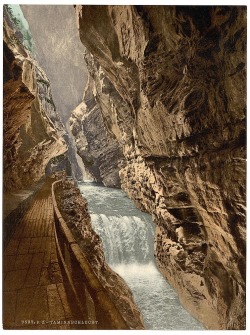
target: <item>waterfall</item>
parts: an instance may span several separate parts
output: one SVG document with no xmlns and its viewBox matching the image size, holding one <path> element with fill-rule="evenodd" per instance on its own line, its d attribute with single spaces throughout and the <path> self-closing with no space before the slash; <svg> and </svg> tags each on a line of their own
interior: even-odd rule
<svg viewBox="0 0 250 335">
<path fill-rule="evenodd" d="M 107 216 L 104 214 L 91 214 L 92 226 L 102 239 L 106 260 L 111 267 L 113 267 L 122 264 L 131 264 L 135 263 L 144 264 L 154 260 L 152 252 L 153 250 L 154 232 L 151 224 L 142 220 L 140 217 L 132 216 Z"/>
<path fill-rule="evenodd" d="M 94 183 L 78 183 L 83 196 L 87 199 L 93 228 L 102 240 L 106 261 L 114 271 L 124 278 L 134 295 L 134 299 L 140 309 L 143 316 L 145 325 L 147 329 L 156 330 L 199 330 L 204 329 L 201 324 L 190 315 L 180 304 L 178 297 L 176 293 L 157 269 L 154 260 L 153 250 L 154 238 L 154 230 L 152 221 L 150 216 L 139 211 L 134 204 L 121 190 L 108 188 L 99 185 Z"/>
</svg>

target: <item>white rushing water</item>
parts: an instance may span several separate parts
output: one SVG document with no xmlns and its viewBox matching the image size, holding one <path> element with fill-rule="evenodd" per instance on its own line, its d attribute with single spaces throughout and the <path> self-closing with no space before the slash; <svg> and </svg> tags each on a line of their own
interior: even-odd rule
<svg viewBox="0 0 250 335">
<path fill-rule="evenodd" d="M 105 256 L 107 262 L 113 270 L 123 277 L 134 294 L 134 298 L 143 316 L 146 328 L 152 330 L 201 330 L 205 328 L 195 319 L 181 306 L 177 295 L 158 270 L 155 264 L 153 252 L 154 234 L 154 226 L 150 216 L 138 210 L 130 199 L 128 199 L 125 193 L 117 189 L 107 188 L 94 183 L 88 183 L 80 182 L 79 187 L 84 197 L 87 199 L 91 216 L 93 228 L 99 235 L 102 239 Z"/>
</svg>

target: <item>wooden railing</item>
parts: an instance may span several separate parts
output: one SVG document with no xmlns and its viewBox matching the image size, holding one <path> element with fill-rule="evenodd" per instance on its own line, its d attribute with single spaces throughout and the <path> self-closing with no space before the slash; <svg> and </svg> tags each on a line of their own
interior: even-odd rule
<svg viewBox="0 0 250 335">
<path fill-rule="evenodd" d="M 120 312 L 111 299 L 107 291 L 103 286 L 87 260 L 63 218 L 58 208 L 56 200 L 55 193 L 58 189 L 64 189 L 65 181 L 60 180 L 52 184 L 52 195 L 54 211 L 55 227 L 55 235 L 57 244 L 58 254 L 70 287 L 71 289 L 71 295 L 74 296 L 75 303 L 78 307 L 79 314 L 86 320 L 96 320 L 96 324 L 89 325 L 88 329 L 130 329 Z"/>
</svg>

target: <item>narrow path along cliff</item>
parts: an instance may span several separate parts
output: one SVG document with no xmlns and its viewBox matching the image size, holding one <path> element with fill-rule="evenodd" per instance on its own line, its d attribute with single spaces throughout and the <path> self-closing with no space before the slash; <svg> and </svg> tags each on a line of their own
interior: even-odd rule
<svg viewBox="0 0 250 335">
<path fill-rule="evenodd" d="M 59 248 L 58 237 L 55 228 L 55 206 L 52 201 L 53 197 L 52 184 L 56 180 L 48 177 L 21 220 L 5 249 L 3 258 L 4 262 L 3 277 L 3 325 L 4 329 L 101 329 L 105 326 L 100 322 L 104 315 L 106 323 L 110 313 L 116 317 L 115 322 L 120 326 L 115 326 L 110 322 L 105 329 L 130 329 L 119 321 L 119 316 L 112 308 L 112 303 L 105 310 L 105 302 L 102 307 L 97 305 L 95 300 L 97 295 L 106 295 L 93 279 L 93 271 L 87 274 L 86 269 L 82 279 L 76 276 L 78 270 L 81 265 L 71 264 L 70 269 L 75 275 L 70 279 L 62 263 L 62 254 L 66 251 Z M 87 291 L 85 285 L 91 288 L 93 297 L 89 302 L 86 297 Z M 76 292 L 77 283 L 80 284 L 80 291 Z M 72 245 L 72 241 L 65 240 Z M 102 314 L 97 314 L 99 309 Z M 77 255 L 83 257 L 81 253 Z"/>
<path fill-rule="evenodd" d="M 151 301 L 141 300 L 147 293 L 137 281 L 135 268 L 140 271 L 145 256 L 155 278 L 155 287 L 162 287 L 161 317 L 170 320 L 167 299 L 174 292 L 175 314 L 186 315 L 188 321 L 180 327 L 188 329 L 242 330 L 246 328 L 246 53 L 247 11 L 245 6 L 70 5 L 3 5 L 3 118 L 4 278 L 4 327 L 10 329 L 145 329 L 179 329 L 178 320 L 158 326 L 150 318 L 149 305 L 159 306 L 158 290 Z M 73 324 L 69 321 L 82 320 L 100 321 L 96 324 Z M 124 191 L 129 199 L 118 201 Z M 52 178 L 60 179 L 52 188 Z M 142 276 L 139 281 L 146 283 L 149 279 Z M 138 218 L 152 217 L 143 223 Z"/>
<path fill-rule="evenodd" d="M 87 262 L 88 270 L 80 263 L 74 262 L 72 255 L 65 256 L 72 259 L 67 270 L 64 266 L 62 255 L 66 252 L 67 244 L 74 245 L 67 235 L 66 243 L 58 242 L 59 236 L 55 229 L 55 206 L 52 201 L 52 184 L 56 180 L 48 177 L 16 228 L 5 249 L 3 257 L 3 325 L 4 329 L 114 329 L 144 329 L 139 314 L 134 305 L 135 314 L 132 318 L 131 325 L 127 325 L 117 310 L 114 310 L 113 304 L 109 297 L 98 283 L 91 267 Z M 118 294 L 124 294 L 127 303 L 133 300 L 126 291 L 126 283 L 121 283 L 122 287 L 117 290 Z M 79 275 L 79 269 L 83 266 L 83 276 Z M 78 257 L 84 257 L 79 248 Z M 126 310 L 126 314 L 129 314 L 130 305 Z M 108 276 L 111 277 L 113 271 L 109 271 Z M 72 276 L 68 275 L 68 271 L 73 272 Z M 87 294 L 88 288 L 90 292 L 88 299 Z M 117 285 L 120 279 L 117 277 Z M 62 243 L 63 249 L 59 248 Z M 110 321 L 113 317 L 114 323 Z"/>
<path fill-rule="evenodd" d="M 48 179 L 36 196 L 32 204 L 17 227 L 4 252 L 3 259 L 3 323 L 4 329 L 72 329 L 69 321 L 77 317 L 74 313 L 67 298 L 65 286 L 58 261 L 54 231 L 54 220 L 52 203 L 51 188 L 52 180 Z M 61 321 L 62 324 L 56 324 Z"/>
</svg>

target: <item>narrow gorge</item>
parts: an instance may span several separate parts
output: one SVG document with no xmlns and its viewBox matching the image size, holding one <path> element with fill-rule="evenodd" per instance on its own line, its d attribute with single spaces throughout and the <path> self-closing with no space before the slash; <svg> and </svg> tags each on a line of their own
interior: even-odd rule
<svg viewBox="0 0 250 335">
<path fill-rule="evenodd" d="M 44 329 L 42 325 L 21 324 L 18 303 L 22 294 L 32 297 L 30 285 L 25 286 L 34 256 L 30 250 L 35 235 L 28 236 L 32 229 L 22 223 L 29 217 L 31 224 L 36 221 L 36 210 L 27 213 L 42 193 L 41 204 L 45 204 L 45 187 L 51 187 L 49 218 L 55 220 L 53 224 L 56 252 L 51 255 L 49 265 L 41 265 L 40 272 L 47 271 L 51 281 L 46 287 L 47 329 L 65 329 L 60 326 L 51 327 L 55 303 L 50 306 L 52 290 L 57 290 L 65 315 L 56 318 L 74 329 L 86 329 L 72 326 L 71 320 L 99 320 L 99 329 L 152 329 L 171 330 L 184 329 L 243 330 L 246 326 L 246 53 L 247 9 L 243 6 L 208 6 L 38 5 L 4 5 L 3 100 L 3 179 L 4 255 L 4 293 L 8 299 L 3 304 L 5 329 L 20 329 L 25 325 L 30 329 Z M 51 269 L 57 261 L 63 275 L 51 276 Z M 7 278 L 18 278 L 28 265 L 22 285 Z M 44 289 L 42 278 L 34 292 Z M 13 252 L 11 246 L 18 240 L 18 246 Z M 22 252 L 27 247 L 27 260 Z M 16 318 L 11 316 L 14 307 Z M 156 316 L 152 308 L 160 312 Z M 84 282 L 85 288 L 78 290 Z"/>
</svg>

